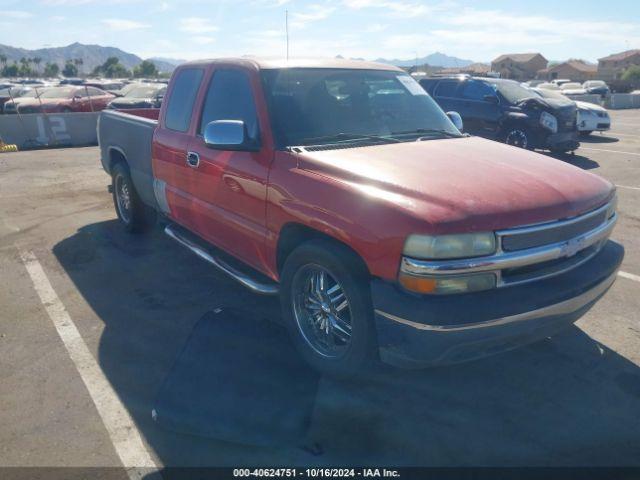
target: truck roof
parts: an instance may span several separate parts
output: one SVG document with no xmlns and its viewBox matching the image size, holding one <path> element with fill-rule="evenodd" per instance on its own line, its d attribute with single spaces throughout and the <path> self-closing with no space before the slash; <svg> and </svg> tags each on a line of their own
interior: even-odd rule
<svg viewBox="0 0 640 480">
<path fill-rule="evenodd" d="M 221 63 L 227 65 L 235 65 L 245 67 L 252 67 L 256 69 L 305 68 L 324 68 L 347 69 L 387 70 L 394 71 L 403 71 L 395 66 L 381 63 L 335 58 L 294 58 L 288 59 L 276 57 L 272 58 L 247 56 L 245 57 L 236 57 L 213 59 L 199 60 L 187 62 L 181 65 L 208 65 L 216 63 Z"/>
</svg>

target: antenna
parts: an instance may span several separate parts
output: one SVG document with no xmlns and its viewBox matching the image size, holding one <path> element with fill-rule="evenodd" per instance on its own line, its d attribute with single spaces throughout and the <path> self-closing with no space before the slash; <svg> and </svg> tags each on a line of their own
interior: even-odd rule
<svg viewBox="0 0 640 480">
<path fill-rule="evenodd" d="M 287 62 L 289 59 L 289 38 L 288 19 L 288 10 L 285 10 L 285 22 L 286 42 L 286 56 Z"/>
</svg>

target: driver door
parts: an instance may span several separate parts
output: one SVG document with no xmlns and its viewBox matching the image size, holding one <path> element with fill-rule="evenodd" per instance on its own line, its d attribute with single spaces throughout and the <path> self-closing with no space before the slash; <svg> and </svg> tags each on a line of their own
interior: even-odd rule
<svg viewBox="0 0 640 480">
<path fill-rule="evenodd" d="M 205 143 L 203 133 L 207 124 L 216 120 L 242 120 L 245 124 L 248 135 L 254 142 L 260 144 L 260 129 L 252 80 L 248 71 L 237 68 L 215 68 L 212 73 L 201 111 L 196 133 L 189 145 L 189 153 L 197 162 L 197 166 L 192 166 L 192 191 L 198 234 L 258 269 L 264 269 L 264 244 L 266 236 L 266 187 L 271 156 L 263 145 L 258 151 L 243 151 L 214 149 Z"/>
</svg>

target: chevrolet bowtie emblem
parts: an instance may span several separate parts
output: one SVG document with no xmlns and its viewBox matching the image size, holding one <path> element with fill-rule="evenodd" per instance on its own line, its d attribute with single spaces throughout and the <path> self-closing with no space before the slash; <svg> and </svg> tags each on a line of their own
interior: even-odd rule
<svg viewBox="0 0 640 480">
<path fill-rule="evenodd" d="M 583 236 L 578 238 L 572 239 L 567 242 L 561 248 L 562 256 L 571 257 L 578 253 L 578 252 L 584 248 L 585 240 Z"/>
</svg>

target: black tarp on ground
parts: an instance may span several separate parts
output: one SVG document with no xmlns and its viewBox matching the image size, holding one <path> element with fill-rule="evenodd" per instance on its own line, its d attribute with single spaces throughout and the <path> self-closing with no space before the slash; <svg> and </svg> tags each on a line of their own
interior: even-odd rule
<svg viewBox="0 0 640 480">
<path fill-rule="evenodd" d="M 254 318 L 235 310 L 217 309 L 202 317 L 195 326 L 185 346 L 164 382 L 154 402 L 153 417 L 160 426 L 177 432 L 203 436 L 236 443 L 263 446 L 298 444 L 304 441 L 314 407 L 319 376 L 305 364 L 292 345 L 284 328 L 266 320 Z"/>
</svg>

